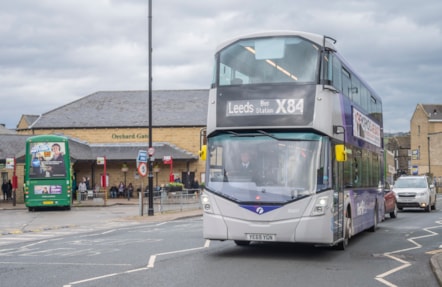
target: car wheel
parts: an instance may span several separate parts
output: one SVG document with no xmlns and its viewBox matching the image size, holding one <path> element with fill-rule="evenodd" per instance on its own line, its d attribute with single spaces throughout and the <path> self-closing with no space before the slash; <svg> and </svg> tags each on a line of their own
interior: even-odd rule
<svg viewBox="0 0 442 287">
<path fill-rule="evenodd" d="M 431 201 L 429 198 L 428 204 L 425 208 L 425 212 L 430 212 L 431 210 Z"/>
</svg>

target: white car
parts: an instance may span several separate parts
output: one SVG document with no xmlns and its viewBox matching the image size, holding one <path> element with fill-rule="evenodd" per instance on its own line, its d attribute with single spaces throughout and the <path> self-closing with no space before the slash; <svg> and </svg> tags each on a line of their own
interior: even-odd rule
<svg viewBox="0 0 442 287">
<path fill-rule="evenodd" d="M 424 208 L 428 213 L 432 210 L 436 209 L 436 193 L 435 188 L 428 176 L 400 176 L 396 181 L 393 187 L 393 191 L 396 197 L 397 206 L 400 211 L 404 208 Z"/>
</svg>

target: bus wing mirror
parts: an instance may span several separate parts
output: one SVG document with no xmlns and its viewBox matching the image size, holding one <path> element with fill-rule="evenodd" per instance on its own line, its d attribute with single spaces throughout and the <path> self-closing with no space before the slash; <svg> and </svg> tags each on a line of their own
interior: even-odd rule
<svg viewBox="0 0 442 287">
<path fill-rule="evenodd" d="M 203 145 L 201 148 L 201 150 L 199 152 L 199 156 L 201 160 L 206 160 L 207 149 L 207 145 Z"/>
<path fill-rule="evenodd" d="M 347 156 L 345 148 L 345 145 L 341 144 L 339 144 L 335 146 L 335 151 L 336 161 L 341 162 L 345 162 L 347 160 Z"/>
</svg>

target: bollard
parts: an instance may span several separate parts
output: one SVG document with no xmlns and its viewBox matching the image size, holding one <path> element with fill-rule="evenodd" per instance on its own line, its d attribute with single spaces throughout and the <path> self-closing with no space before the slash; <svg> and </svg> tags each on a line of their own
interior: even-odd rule
<svg viewBox="0 0 442 287">
<path fill-rule="evenodd" d="M 139 215 L 142 216 L 143 216 L 143 201 L 142 192 L 138 192 L 139 198 Z"/>
</svg>

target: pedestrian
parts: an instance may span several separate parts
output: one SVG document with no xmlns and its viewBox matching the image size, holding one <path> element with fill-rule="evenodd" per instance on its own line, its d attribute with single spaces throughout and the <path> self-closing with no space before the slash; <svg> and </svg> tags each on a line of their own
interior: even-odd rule
<svg viewBox="0 0 442 287">
<path fill-rule="evenodd" d="M 12 184 L 10 179 L 7 184 L 7 199 L 9 200 L 11 199 L 12 201 L 12 188 L 13 190 Z"/>
<path fill-rule="evenodd" d="M 129 183 L 128 187 L 127 188 L 127 197 L 129 201 L 130 199 L 132 196 L 132 194 L 134 189 L 132 183 Z"/>
<path fill-rule="evenodd" d="M 90 190 L 91 188 L 90 183 L 90 179 L 91 178 L 87 177 L 85 182 L 86 186 L 86 190 Z"/>
<path fill-rule="evenodd" d="M 79 193 L 80 197 L 80 200 L 83 199 L 85 194 L 86 194 L 87 191 L 86 184 L 84 176 L 82 182 L 81 181 L 78 187 L 78 190 L 80 194 Z"/>
<path fill-rule="evenodd" d="M 123 182 L 121 181 L 118 187 L 118 197 L 123 197 L 124 199 L 124 196 L 125 186 Z"/>
<path fill-rule="evenodd" d="M 4 180 L 2 185 L 3 199 L 4 200 L 8 199 L 7 198 L 7 193 L 8 185 L 6 180 Z"/>
<path fill-rule="evenodd" d="M 113 185 L 110 190 L 110 194 L 111 198 L 116 198 L 117 196 L 118 189 L 117 188 L 115 185 Z"/>
</svg>

